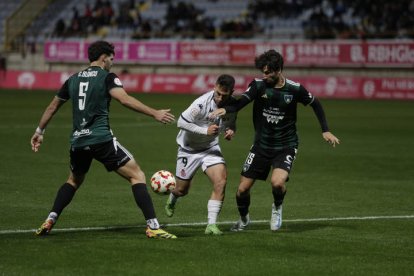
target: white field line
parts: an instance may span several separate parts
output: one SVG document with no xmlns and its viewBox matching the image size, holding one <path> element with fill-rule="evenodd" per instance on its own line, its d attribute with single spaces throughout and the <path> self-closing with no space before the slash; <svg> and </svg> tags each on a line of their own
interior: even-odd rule
<svg viewBox="0 0 414 276">
<path fill-rule="evenodd" d="M 327 221 L 343 221 L 362 220 L 397 219 L 414 219 L 414 215 L 398 215 L 396 216 L 375 216 L 353 217 L 320 218 L 300 219 L 287 219 L 283 222 L 304 222 Z M 114 226 L 92 227 L 66 228 L 54 228 L 52 232 L 68 232 L 91 231 L 114 230 L 121 229 L 140 228 L 144 228 L 146 225 L 137 225 L 135 226 Z M 0 230 L 0 234 L 8 234 L 29 233 L 33 233 L 37 229 L 12 229 L 10 230 Z M 187 223 L 164 224 L 164 226 L 169 227 L 191 226 L 206 225 L 206 222 L 190 222 Z M 268 220 L 252 220 L 251 223 L 256 224 L 268 223 Z M 222 222 L 217 223 L 221 225 L 233 224 L 235 221 L 226 221 Z"/>
<path fill-rule="evenodd" d="M 163 126 L 163 124 L 159 122 L 153 121 L 151 122 L 141 122 L 119 123 L 120 124 L 114 123 L 110 125 L 115 129 L 120 128 L 141 127 L 146 126 L 144 127 L 150 126 L 148 127 L 157 126 Z M 6 124 L 4 125 L 0 125 L 0 130 L 4 129 L 8 130 L 15 129 L 36 129 L 36 126 L 32 124 L 22 124 L 16 125 Z M 55 129 L 66 129 L 71 132 L 72 126 L 73 125 L 69 124 L 54 124 L 52 123 L 48 128 L 49 132 Z"/>
</svg>

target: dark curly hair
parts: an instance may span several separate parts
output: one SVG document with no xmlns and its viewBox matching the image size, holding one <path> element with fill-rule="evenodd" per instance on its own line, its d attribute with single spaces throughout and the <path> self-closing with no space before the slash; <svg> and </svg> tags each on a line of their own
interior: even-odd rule
<svg viewBox="0 0 414 276">
<path fill-rule="evenodd" d="M 97 41 L 93 43 L 88 47 L 88 58 L 90 62 L 97 61 L 102 54 L 110 55 L 115 53 L 114 50 L 114 45 L 106 41 Z"/>
<path fill-rule="evenodd" d="M 274 72 L 280 71 L 278 70 L 283 71 L 283 67 L 284 63 L 282 55 L 278 52 L 274 50 L 268 50 L 259 56 L 255 58 L 255 67 L 259 70 L 263 70 L 264 67 L 267 66 L 269 70 L 270 70 Z"/>
</svg>

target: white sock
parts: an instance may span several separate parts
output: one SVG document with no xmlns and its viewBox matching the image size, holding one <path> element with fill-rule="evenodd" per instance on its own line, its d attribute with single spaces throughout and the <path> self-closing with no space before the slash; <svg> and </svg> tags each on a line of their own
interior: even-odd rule
<svg viewBox="0 0 414 276">
<path fill-rule="evenodd" d="M 148 219 L 147 222 L 147 227 L 148 225 L 151 229 L 155 230 L 160 228 L 159 222 L 158 222 L 157 218 L 152 218 L 154 219 Z"/>
<path fill-rule="evenodd" d="M 214 200 L 209 200 L 208 203 L 207 208 L 208 206 L 208 224 L 216 224 L 217 218 L 219 213 L 220 213 L 223 202 L 224 201 Z"/>
<path fill-rule="evenodd" d="M 49 219 L 53 221 L 53 224 L 55 224 L 57 220 L 58 216 L 59 215 L 55 212 L 52 212 L 48 215 L 47 220 L 49 220 Z"/>
</svg>

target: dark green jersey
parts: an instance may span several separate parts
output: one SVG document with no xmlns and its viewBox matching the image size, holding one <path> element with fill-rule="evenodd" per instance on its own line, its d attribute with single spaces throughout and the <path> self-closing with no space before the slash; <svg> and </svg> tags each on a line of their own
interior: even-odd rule
<svg viewBox="0 0 414 276">
<path fill-rule="evenodd" d="M 109 124 L 109 107 L 111 99 L 109 92 L 113 87 L 122 87 L 122 83 L 116 75 L 96 66 L 92 66 L 71 76 L 64 84 L 57 94 L 58 98 L 65 100 L 71 99 L 72 105 L 73 127 L 70 142 L 73 147 L 81 147 L 106 142 L 112 139 L 112 133 Z"/>
<path fill-rule="evenodd" d="M 290 147 L 298 147 L 298 139 L 296 126 L 297 116 L 297 104 L 301 103 L 306 106 L 314 101 L 313 95 L 306 90 L 303 86 L 290 80 L 286 79 L 285 84 L 282 88 L 276 88 L 268 86 L 262 79 L 255 79 L 249 86 L 246 92 L 244 92 L 238 106 L 236 108 L 237 111 L 250 102 L 254 101 L 253 112 L 253 122 L 255 130 L 254 146 L 258 147 L 264 150 L 278 150 Z M 225 109 L 231 112 L 236 110 L 227 107 Z"/>
</svg>

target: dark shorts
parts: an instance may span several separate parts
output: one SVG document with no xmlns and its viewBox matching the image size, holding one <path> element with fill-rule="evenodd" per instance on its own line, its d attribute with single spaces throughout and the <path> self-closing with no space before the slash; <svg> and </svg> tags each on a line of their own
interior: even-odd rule
<svg viewBox="0 0 414 276">
<path fill-rule="evenodd" d="M 116 170 L 126 164 L 129 160 L 133 159 L 132 155 L 114 138 L 113 140 L 106 142 L 98 144 L 88 146 L 80 148 L 75 148 L 71 147 L 70 152 L 70 168 L 73 173 L 83 174 L 87 173 L 89 169 L 93 159 L 95 159 L 103 164 L 108 171 Z"/>
<path fill-rule="evenodd" d="M 250 151 L 246 159 L 242 169 L 241 175 L 245 177 L 253 179 L 266 180 L 272 166 L 273 169 L 278 168 L 282 169 L 290 173 L 294 161 L 296 156 L 297 150 L 296 148 L 288 148 L 281 150 L 272 152 L 270 156 L 264 154 L 254 147 Z"/>
</svg>

